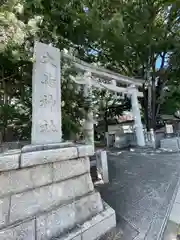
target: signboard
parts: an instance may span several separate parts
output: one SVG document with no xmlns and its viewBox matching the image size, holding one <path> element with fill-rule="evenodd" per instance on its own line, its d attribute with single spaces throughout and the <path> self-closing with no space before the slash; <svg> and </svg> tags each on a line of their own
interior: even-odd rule
<svg viewBox="0 0 180 240">
<path fill-rule="evenodd" d="M 166 131 L 167 134 L 172 134 L 173 132 L 173 126 L 171 124 L 167 124 L 165 125 Z"/>
</svg>

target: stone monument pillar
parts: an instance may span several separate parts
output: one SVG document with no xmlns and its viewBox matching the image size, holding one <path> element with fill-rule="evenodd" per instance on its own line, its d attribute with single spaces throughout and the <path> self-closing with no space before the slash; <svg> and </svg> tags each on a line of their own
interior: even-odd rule
<svg viewBox="0 0 180 240">
<path fill-rule="evenodd" d="M 32 144 L 36 144 L 57 143 L 61 142 L 62 137 L 61 122 L 61 95 L 60 72 L 60 53 L 59 49 L 52 47 L 42 43 L 37 42 L 35 43 L 34 54 L 35 62 L 33 67 L 32 90 L 32 133 L 31 140 Z"/>
<path fill-rule="evenodd" d="M 54 239 L 63 240 L 96 240 L 116 225 L 115 213 L 113 209 L 103 202 L 99 193 L 95 191 L 90 174 L 90 165 L 89 156 L 94 155 L 94 149 L 92 145 L 77 145 L 68 142 L 60 143 L 61 139 L 61 135 L 60 86 L 60 55 L 59 50 L 41 43 L 36 43 L 35 50 L 35 54 L 36 62 L 34 63 L 33 80 L 33 112 L 32 135 L 32 145 L 28 145 L 19 150 L 0 155 L 0 240 L 50 240 Z"/>
</svg>

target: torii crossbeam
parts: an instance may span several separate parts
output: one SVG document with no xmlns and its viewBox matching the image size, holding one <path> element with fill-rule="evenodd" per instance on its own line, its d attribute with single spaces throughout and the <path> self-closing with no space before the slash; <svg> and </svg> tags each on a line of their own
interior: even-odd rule
<svg viewBox="0 0 180 240">
<path fill-rule="evenodd" d="M 135 88 L 143 85 L 144 81 L 140 79 L 136 79 L 121 75 L 113 72 L 87 63 L 73 56 L 69 55 L 65 53 L 62 53 L 62 56 L 67 59 L 71 60 L 73 64 L 76 69 L 80 70 L 81 73 L 76 77 L 70 76 L 72 80 L 78 84 L 84 84 L 86 89 L 87 87 L 91 92 L 91 87 L 102 88 L 118 93 L 123 93 L 127 94 L 131 96 L 132 108 L 135 124 L 137 143 L 138 146 L 145 146 L 145 142 L 142 123 L 141 118 L 140 111 L 138 103 L 138 97 L 143 97 L 143 94 Z M 93 120 L 92 118 L 93 114 L 89 113 L 90 118 L 86 120 L 85 126 L 87 134 L 86 139 L 88 143 L 94 144 L 94 137 Z M 105 80 L 109 80 L 110 84 L 103 83 L 96 80 L 98 77 Z M 116 82 L 120 82 L 127 85 L 127 88 L 121 87 L 116 86 Z"/>
</svg>

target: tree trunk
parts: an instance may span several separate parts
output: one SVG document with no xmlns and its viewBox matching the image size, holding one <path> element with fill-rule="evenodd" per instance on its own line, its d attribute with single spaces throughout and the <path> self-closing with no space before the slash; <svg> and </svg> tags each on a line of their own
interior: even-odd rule
<svg viewBox="0 0 180 240">
<path fill-rule="evenodd" d="M 108 116 L 107 111 L 106 109 L 104 117 L 105 127 L 105 133 L 108 132 Z"/>
<path fill-rule="evenodd" d="M 156 127 L 156 92 L 155 79 L 152 79 L 152 90 L 151 88 L 152 92 L 152 118 L 151 129 L 152 127 L 155 131 Z"/>
<path fill-rule="evenodd" d="M 2 83 L 4 92 L 3 95 L 3 105 L 6 106 L 7 106 L 8 102 L 7 86 L 6 80 L 4 78 L 4 70 L 2 70 Z M 2 132 L 2 141 L 4 141 L 5 143 L 6 139 L 7 125 L 8 123 L 7 116 L 5 111 L 3 111 L 4 116 L 3 117 L 4 120 Z"/>
<path fill-rule="evenodd" d="M 142 102 L 142 106 L 144 110 L 144 118 L 145 124 L 148 130 L 149 123 L 148 118 L 148 93 L 147 88 L 146 90 L 144 85 L 143 90 L 143 94 L 144 96 Z"/>
<path fill-rule="evenodd" d="M 149 82 L 148 91 L 148 96 L 147 109 L 147 113 L 148 117 L 147 121 L 148 125 L 147 124 L 147 129 L 150 130 L 152 126 L 152 88 L 150 83 Z"/>
</svg>

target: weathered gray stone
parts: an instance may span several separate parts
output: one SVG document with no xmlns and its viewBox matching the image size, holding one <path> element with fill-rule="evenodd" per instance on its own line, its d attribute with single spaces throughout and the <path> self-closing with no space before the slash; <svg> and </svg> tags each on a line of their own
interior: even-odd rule
<svg viewBox="0 0 180 240">
<path fill-rule="evenodd" d="M 42 239 L 47 240 L 51 239 L 51 238 L 59 235 L 66 230 L 69 229 L 73 228 L 74 226 L 83 222 L 90 217 L 91 217 L 103 210 L 102 202 L 99 193 L 94 193 L 92 194 L 82 198 L 79 200 L 68 205 L 62 206 L 61 208 L 57 209 L 56 210 L 44 215 L 37 218 L 37 240 L 41 240 Z"/>
<path fill-rule="evenodd" d="M 81 237 L 81 229 L 82 228 L 78 227 L 76 228 L 72 231 L 69 232 L 61 237 L 58 237 L 53 240 L 82 240 Z"/>
<path fill-rule="evenodd" d="M 50 150 L 37 151 L 35 152 L 22 153 L 21 158 L 21 167 L 23 167 L 35 165 L 47 163 L 53 162 L 57 162 L 59 161 L 73 159 L 78 157 L 77 150 L 77 148 L 75 147 L 69 147 L 67 148 L 62 148 Z"/>
<path fill-rule="evenodd" d="M 18 194 L 12 196 L 11 200 L 10 219 L 11 222 L 24 219 L 28 217 L 28 216 L 32 216 L 40 212 L 48 209 L 55 205 L 64 203 L 64 202 L 84 195 L 90 192 L 94 189 L 91 179 L 90 174 L 86 174 L 79 177 L 58 183 L 36 189 L 26 192 Z"/>
<path fill-rule="evenodd" d="M 100 194 L 98 193 L 100 192 L 95 192 L 95 193 L 88 196 L 79 200 L 80 201 L 75 202 L 76 218 L 78 224 L 82 223 L 88 219 L 86 218 L 90 218 L 92 217 L 98 213 L 102 211 L 103 211 L 103 206 Z"/>
<path fill-rule="evenodd" d="M 53 163 L 53 180 L 56 181 L 60 181 L 64 179 L 67 179 L 72 177 L 77 176 L 90 171 L 90 163 L 89 158 L 85 157 L 86 158 L 79 158 L 77 159 L 64 161 L 58 162 Z"/>
<path fill-rule="evenodd" d="M 56 203 L 56 202 L 53 201 L 52 192 L 51 186 L 45 186 L 47 187 L 42 187 L 34 190 L 18 194 L 12 196 L 11 201 L 10 218 L 10 222 L 12 223 L 18 220 L 22 220 L 30 216 L 32 216 L 39 212 L 44 210 Z"/>
<path fill-rule="evenodd" d="M 15 171 L 10 171 L 1 173 L 0 178 L 0 195 L 4 195 L 12 193 L 16 193 L 24 190 L 28 188 L 32 188 L 32 183 L 31 179 L 30 170 L 29 169 L 21 170 L 20 169 Z"/>
<path fill-rule="evenodd" d="M 169 138 L 163 139 L 160 141 L 160 145 L 162 149 L 171 150 L 176 152 L 180 150 L 179 149 L 178 138 L 174 137 L 175 138 Z"/>
<path fill-rule="evenodd" d="M 40 186 L 45 185 L 52 182 L 52 164 L 47 164 L 39 166 L 38 166 L 31 168 L 21 169 L 14 171 L 15 170 L 12 171 L 4 172 L 0 174 L 0 196 L 12 193 L 16 193 L 24 191 L 28 189 Z"/>
<path fill-rule="evenodd" d="M 1 198 L 0 201 L 0 227 L 3 225 L 7 224 L 8 219 L 8 215 L 10 204 L 10 198 Z"/>
<path fill-rule="evenodd" d="M 97 239 L 116 226 L 116 220 L 115 211 L 105 203 L 104 202 L 104 207 L 105 207 L 104 211 L 95 216 L 90 220 L 86 222 L 81 226 L 82 236 L 82 240 L 93 240 Z"/>
<path fill-rule="evenodd" d="M 55 149 L 67 147 L 71 147 L 75 145 L 73 142 L 67 141 L 68 142 L 54 143 L 49 144 L 33 145 L 28 145 L 24 146 L 21 150 L 22 153 L 30 152 L 39 151 L 46 150 Z"/>
<path fill-rule="evenodd" d="M 35 240 L 35 220 L 32 220 L 27 222 L 21 223 L 19 225 L 15 225 L 8 228 L 4 228 L 0 230 L 0 239 L 3 240 Z"/>
<path fill-rule="evenodd" d="M 107 152 L 105 151 L 97 151 L 96 153 L 96 157 L 97 169 L 100 174 L 101 174 L 103 182 L 106 183 L 110 182 L 109 181 L 108 163 L 107 162 Z"/>
<path fill-rule="evenodd" d="M 72 228 L 74 226 L 75 222 L 75 212 L 73 208 L 72 204 L 71 204 L 61 207 L 61 208 L 44 215 L 37 218 L 37 240 L 41 240 L 42 239 L 46 240 L 51 238 L 52 237 L 58 236 L 61 232 L 68 228 Z"/>
<path fill-rule="evenodd" d="M 55 184 L 52 185 L 52 192 L 54 199 L 59 199 L 59 202 L 67 201 L 76 198 L 74 197 L 79 197 L 84 195 L 94 190 L 94 187 L 92 182 L 91 177 L 89 173 L 88 173 L 72 179 L 71 179 Z"/>
<path fill-rule="evenodd" d="M 86 222 L 83 226 L 82 229 L 82 240 L 95 240 L 102 236 L 107 232 L 109 231 L 116 226 L 116 221 L 115 214 L 112 215 L 107 217 L 106 219 L 104 215 L 99 214 L 96 218 L 96 216 L 89 222 L 89 226 Z"/>
<path fill-rule="evenodd" d="M 19 166 L 19 162 L 20 152 L 12 154 L 0 154 L 0 172 L 3 171 L 7 171 L 13 169 L 17 169 Z"/>
<path fill-rule="evenodd" d="M 32 144 L 36 144 L 55 143 L 61 142 L 62 138 L 61 119 L 61 103 L 60 70 L 60 50 L 58 49 L 42 43 L 36 42 L 34 50 L 36 62 L 35 60 L 33 67 L 32 92 L 32 134 L 31 138 Z"/>
<path fill-rule="evenodd" d="M 109 231 L 116 226 L 116 222 L 115 211 L 111 208 L 105 203 L 104 202 L 104 206 L 105 208 L 101 212 L 94 216 L 89 220 L 80 225 L 77 226 L 79 227 L 69 232 L 64 236 L 58 237 L 54 239 L 61 240 L 80 240 L 78 239 L 85 240 L 96 240 L 107 232 Z M 105 239 L 107 238 L 102 238 Z"/>
<path fill-rule="evenodd" d="M 42 186 L 48 184 L 52 182 L 53 175 L 52 174 L 52 164 L 44 164 L 46 165 L 42 165 L 34 167 L 30 170 L 31 177 L 34 189 L 36 187 Z"/>
<path fill-rule="evenodd" d="M 93 156 L 94 154 L 94 149 L 92 145 L 79 145 L 78 147 L 77 145 L 79 157 L 89 156 Z"/>
</svg>

